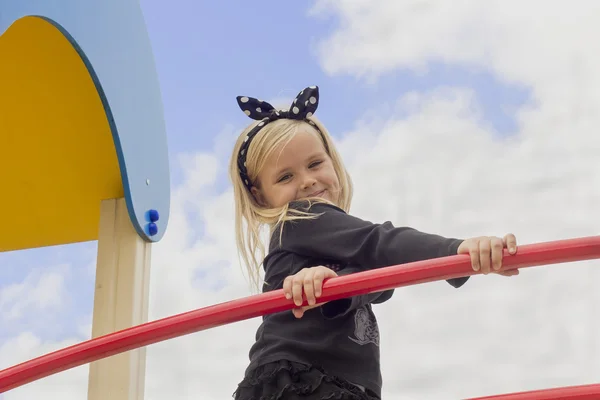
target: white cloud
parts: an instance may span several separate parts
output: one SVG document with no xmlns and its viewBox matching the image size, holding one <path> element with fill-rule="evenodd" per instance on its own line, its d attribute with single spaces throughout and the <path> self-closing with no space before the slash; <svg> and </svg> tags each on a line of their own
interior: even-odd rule
<svg viewBox="0 0 600 400">
<path fill-rule="evenodd" d="M 51 400 L 76 399 L 82 399 L 87 397 L 87 376 L 89 367 L 85 365 L 37 381 L 8 392 L 4 394 L 4 400 L 25 400 L 43 398 Z M 11 366 L 31 358 L 57 350 L 74 344 L 82 340 L 82 338 L 71 338 L 57 342 L 45 342 L 36 335 L 30 332 L 24 332 L 0 345 L 0 369 Z"/>
<path fill-rule="evenodd" d="M 443 88 L 425 93 L 408 93 L 388 112 L 382 114 L 374 103 L 369 120 L 357 118 L 356 128 L 337 139 L 357 185 L 353 213 L 376 222 L 386 220 L 445 235 L 463 237 L 512 231 L 525 243 L 597 234 L 600 173 L 597 161 L 600 99 L 595 92 L 599 57 L 591 50 L 597 18 L 589 3 L 548 4 L 539 2 L 497 3 L 429 1 L 423 2 L 317 1 L 314 12 L 340 15 L 340 28 L 322 43 L 321 54 L 323 66 L 331 74 L 348 73 L 371 78 L 399 68 L 422 68 L 435 61 L 485 68 L 505 81 L 519 82 L 532 90 L 532 102 L 518 111 L 518 133 L 509 138 L 499 138 L 482 118 L 470 88 Z M 597 261 L 525 270 L 517 278 L 477 277 L 457 291 L 442 282 L 400 289 L 389 303 L 377 307 L 381 328 L 385 399 L 423 399 L 456 398 L 593 382 L 600 373 L 600 296 L 594 285 L 600 278 Z M 172 215 L 167 236 L 153 249 L 151 319 L 159 318 L 248 295 L 248 288 L 238 265 L 233 232 L 231 191 L 217 189 L 229 156 L 231 129 L 225 130 L 214 151 L 183 156 L 184 183 L 173 190 Z M 247 356 L 259 319 L 255 319 L 202 332 L 148 347 L 147 399 L 229 398 L 247 365 Z M 66 400 L 86 397 L 87 367 L 81 367 L 7 393 L 6 400 L 37 398 L 52 393 Z M 32 334 L 24 333 L 0 346 L 0 358 L 9 365 L 73 342 L 45 343 Z M 8 304 L 27 303 L 24 290 Z"/>
<path fill-rule="evenodd" d="M 68 274 L 68 266 L 64 265 L 58 267 L 33 270 L 26 278 L 23 282 L 0 287 L 0 321 L 4 320 L 3 323 L 7 323 L 23 317 L 27 313 L 46 311 L 60 307 L 62 305 L 65 274 Z"/>
<path fill-rule="evenodd" d="M 384 0 L 374 3 L 367 0 L 317 0 L 310 13 L 316 16 L 334 15 L 340 23 L 338 29 L 320 43 L 319 50 L 324 69 L 330 73 L 377 74 L 401 68 L 423 68 L 431 61 L 480 67 L 497 73 L 507 80 L 514 80 L 530 85 L 549 81 L 557 77 L 556 85 L 569 86 L 569 78 L 574 78 L 583 73 L 588 80 L 596 73 L 592 68 L 600 59 L 593 50 L 593 42 L 590 38 L 595 37 L 596 23 L 600 10 L 594 1 L 581 1 L 573 3 L 528 0 L 517 3 L 508 3 L 498 0 L 482 2 L 471 0 L 450 3 L 443 0 L 412 0 L 404 1 Z"/>
</svg>

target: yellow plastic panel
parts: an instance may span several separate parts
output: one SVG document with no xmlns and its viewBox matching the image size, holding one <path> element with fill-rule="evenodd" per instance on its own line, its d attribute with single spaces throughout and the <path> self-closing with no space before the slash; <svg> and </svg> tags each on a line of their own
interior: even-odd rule
<svg viewBox="0 0 600 400">
<path fill-rule="evenodd" d="M 49 22 L 37 17 L 26 17 L 15 22 L 0 38 L 0 251 L 5 251 L 97 240 L 101 199 L 123 198 L 123 188 L 114 143 L 103 105 L 85 64 L 67 38 Z"/>
</svg>

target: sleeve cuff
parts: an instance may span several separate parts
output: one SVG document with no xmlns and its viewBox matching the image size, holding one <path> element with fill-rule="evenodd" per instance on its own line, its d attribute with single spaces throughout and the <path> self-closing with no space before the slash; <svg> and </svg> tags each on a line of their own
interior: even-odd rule
<svg viewBox="0 0 600 400">
<path fill-rule="evenodd" d="M 468 275 L 467 277 L 463 277 L 451 279 L 447 280 L 448 283 L 455 288 L 459 288 L 465 284 L 470 277 Z M 456 239 L 449 245 L 448 250 L 449 253 L 448 256 L 456 255 L 458 250 L 458 247 L 462 244 L 463 240 L 457 239 Z"/>
<path fill-rule="evenodd" d="M 452 256 L 457 255 L 458 247 L 459 249 L 460 245 L 465 241 L 461 239 L 456 239 L 452 241 L 448 247 L 448 254 L 445 256 Z"/>
</svg>

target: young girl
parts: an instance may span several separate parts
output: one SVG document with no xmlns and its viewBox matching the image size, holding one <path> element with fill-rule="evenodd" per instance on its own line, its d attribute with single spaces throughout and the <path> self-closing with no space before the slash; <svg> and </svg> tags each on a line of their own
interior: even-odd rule
<svg viewBox="0 0 600 400">
<path fill-rule="evenodd" d="M 381 267 L 459 254 L 470 254 L 473 269 L 484 274 L 493 272 L 509 276 L 519 271 L 502 271 L 503 248 L 507 247 L 512 255 L 516 253 L 516 238 L 510 233 L 503 238 L 483 237 L 465 240 L 451 239 L 424 233 L 407 227 L 399 228 L 388 222 L 381 224 L 372 223 L 348 214 L 352 197 L 352 183 L 327 130 L 313 115 L 318 106 L 319 94 L 317 86 L 302 90 L 287 111 L 275 110 L 269 103 L 248 97 L 238 97 L 238 106 L 255 121 L 239 136 L 229 166 L 234 189 L 236 213 L 236 235 L 238 247 L 252 279 L 257 287 L 261 263 L 265 272 L 263 292 L 284 288 L 285 297 L 299 306 L 291 312 L 281 312 L 264 316 L 250 352 L 250 364 L 234 395 L 236 400 L 340 399 L 373 400 L 381 398 L 382 379 L 380 369 L 379 332 L 371 304 L 383 303 L 392 297 L 393 290 L 354 297 L 322 304 L 318 303 L 324 279 Z M 266 257 L 261 240 L 261 227 L 269 227 L 270 243 Z M 462 286 L 469 278 L 447 280 L 455 288 Z M 302 308 L 304 294 L 308 304 Z"/>
</svg>

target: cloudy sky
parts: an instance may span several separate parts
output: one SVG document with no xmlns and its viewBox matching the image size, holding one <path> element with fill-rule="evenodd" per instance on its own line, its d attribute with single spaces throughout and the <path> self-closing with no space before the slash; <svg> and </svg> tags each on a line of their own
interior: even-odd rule
<svg viewBox="0 0 600 400">
<path fill-rule="evenodd" d="M 141 0 L 155 54 L 167 124 L 172 174 L 172 217 L 165 239 L 153 247 L 150 318 L 156 319 L 250 294 L 235 255 L 232 196 L 225 170 L 234 137 L 249 121 L 234 103 L 237 94 L 279 101 L 293 98 L 303 87 L 317 84 L 322 89 L 318 115 L 336 139 L 357 187 L 352 213 L 367 220 L 384 221 L 454 237 L 515 233 L 522 244 L 598 234 L 600 170 L 598 163 L 600 120 L 600 60 L 594 38 L 600 35 L 598 2 L 438 0 L 315 0 L 308 2 L 263 1 L 259 7 L 247 1 L 228 5 L 218 2 Z M 584 262 L 524 270 L 519 277 L 477 276 L 459 291 L 442 282 L 400 289 L 391 301 L 376 307 L 381 331 L 385 399 L 449 399 L 595 382 L 600 374 L 600 262 Z M 0 369 L 90 337 L 96 243 L 0 254 Z M 242 376 L 258 322 L 257 318 L 148 347 L 146 399 L 228 399 Z M 88 367 L 83 366 L 0 395 L 1 399 L 86 399 Z"/>
</svg>

